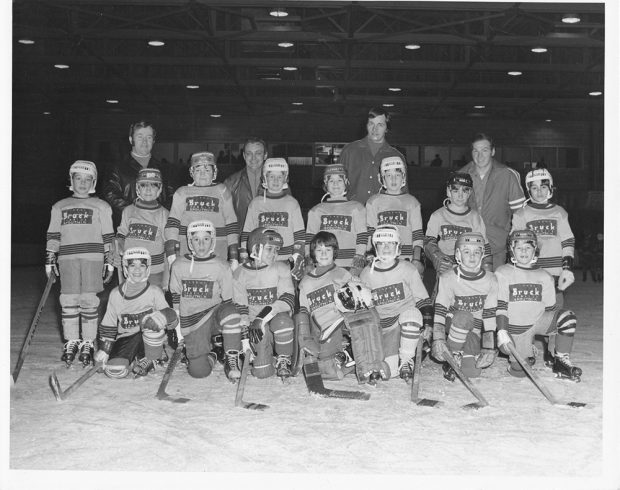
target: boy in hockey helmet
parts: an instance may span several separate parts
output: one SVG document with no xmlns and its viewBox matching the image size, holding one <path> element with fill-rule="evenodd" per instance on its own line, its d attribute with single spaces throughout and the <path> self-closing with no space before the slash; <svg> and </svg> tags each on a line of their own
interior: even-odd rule
<svg viewBox="0 0 620 490">
<path fill-rule="evenodd" d="M 97 172 L 95 164 L 91 161 L 77 160 L 69 168 L 70 188 L 74 195 L 59 201 L 52 206 L 50 223 L 47 232 L 45 271 L 48 277 L 52 274 L 59 275 L 61 282 L 60 299 L 63 336 L 66 341 L 63 348 L 62 360 L 70 367 L 79 351 L 79 360 L 86 366 L 91 364 L 97 332 L 99 299 L 97 295 L 111 279 L 114 269 L 112 264 L 111 249 L 114 234 L 112 226 L 111 209 L 106 202 L 92 195 L 95 191 Z"/>
<path fill-rule="evenodd" d="M 410 262 L 399 259 L 401 241 L 398 228 L 391 225 L 383 225 L 377 227 L 372 236 L 372 242 L 376 251 L 376 259 L 362 271 L 360 278 L 363 284 L 371 289 L 375 298 L 375 307 L 380 317 L 384 352 L 392 377 L 399 376 L 407 382 L 412 378 L 414 358 L 417 344 L 424 328 L 430 328 L 432 319 L 432 305 L 417 268 Z"/>
<path fill-rule="evenodd" d="M 149 251 L 151 258 L 151 270 L 149 279 L 151 283 L 164 289 L 168 288 L 169 271 L 165 260 L 164 243 L 164 231 L 169 213 L 167 209 L 161 205 L 158 199 L 162 191 L 162 181 L 161 172 L 154 168 L 144 168 L 139 171 L 136 181 L 136 192 L 137 198 L 135 202 L 123 210 L 121 222 L 117 230 L 116 240 L 118 253 L 121 257 L 126 249 L 137 247 L 144 247 Z"/>
<path fill-rule="evenodd" d="M 297 200 L 291 195 L 284 192 L 288 185 L 289 168 L 285 158 L 268 158 L 263 165 L 263 185 L 266 193 L 262 196 L 257 196 L 250 202 L 241 238 L 241 245 L 240 252 L 243 261 L 248 259 L 248 255 L 251 251 L 247 243 L 248 236 L 251 231 L 259 227 L 273 229 L 282 236 L 283 244 L 279 249 L 278 260 L 289 261 L 293 276 L 295 280 L 300 280 L 304 271 L 304 252 L 305 228 L 300 206 Z"/>
<path fill-rule="evenodd" d="M 323 197 L 322 202 L 313 207 L 308 213 L 306 232 L 306 262 L 309 267 L 314 266 L 308 256 L 311 241 L 317 233 L 323 231 L 331 233 L 336 237 L 339 251 L 335 260 L 335 264 L 350 271 L 353 275 L 358 276 L 361 271 L 366 264 L 365 259 L 366 245 L 368 241 L 368 236 L 366 224 L 366 211 L 363 205 L 356 201 L 347 200 L 347 192 L 350 185 L 346 170 L 342 164 L 332 164 L 325 168 L 323 179 L 323 189 L 327 194 Z"/>
<path fill-rule="evenodd" d="M 232 301 L 233 292 L 231 268 L 215 254 L 217 233 L 214 224 L 208 220 L 199 220 L 190 222 L 187 227 L 188 253 L 173 262 L 170 274 L 170 289 L 174 309 L 178 312 L 180 320 L 180 338 L 184 339 L 189 373 L 192 377 L 201 378 L 209 376 L 217 359 L 217 354 L 212 351 L 212 337 L 221 334 L 225 353 L 225 372 L 228 379 L 233 383 L 240 377 L 239 362 L 239 352 L 241 345 L 240 315 Z"/>
<path fill-rule="evenodd" d="M 224 184 L 215 182 L 217 175 L 217 168 L 214 155 L 206 151 L 194 153 L 191 157 L 190 174 L 193 180 L 192 184 L 180 187 L 174 194 L 171 208 L 165 230 L 167 260 L 170 265 L 178 256 L 182 256 L 189 252 L 187 238 L 184 234 L 189 223 L 198 220 L 208 220 L 214 225 L 217 232 L 214 245 L 216 255 L 222 260 L 228 260 L 231 268 L 235 269 L 238 265 L 238 248 L 239 228 L 233 205 L 232 195 Z"/>
<path fill-rule="evenodd" d="M 578 381 L 583 371 L 572 364 L 570 358 L 577 321 L 573 311 L 561 308 L 556 302 L 553 278 L 546 270 L 536 267 L 538 243 L 536 234 L 530 230 L 514 230 L 508 238 L 512 264 L 506 264 L 498 268 L 495 274 L 498 280 L 497 341 L 499 348 L 506 354 L 510 354 L 506 344 L 512 343 L 517 352 L 532 365 L 536 362 L 536 354 L 533 342 L 535 335 L 552 336 L 556 337 L 554 352 L 545 351 L 544 359 L 547 366 L 551 367 L 556 376 Z M 517 361 L 510 356 L 508 370 L 511 375 L 524 378 L 525 373 Z"/>
<path fill-rule="evenodd" d="M 277 260 L 279 250 L 283 243 L 283 237 L 275 230 L 259 227 L 249 233 L 247 244 L 251 259 L 236 270 L 233 276 L 233 298 L 241 314 L 241 323 L 244 334 L 244 352 L 248 352 L 250 345 L 255 354 L 252 363 L 252 374 L 258 378 L 267 378 L 275 373 L 283 379 L 293 375 L 295 348 L 296 350 L 294 322 L 291 316 L 294 306 L 295 292 L 289 266 L 286 262 Z"/>
<path fill-rule="evenodd" d="M 135 377 L 144 376 L 156 367 L 163 353 L 163 345 L 167 332 L 178 326 L 178 318 L 173 309 L 169 307 L 160 288 L 148 282 L 151 264 L 151 257 L 147 248 L 135 247 L 127 249 L 123 255 L 122 266 L 126 281 L 111 291 L 104 317 L 99 327 L 99 349 L 95 355 L 95 361 L 104 363 L 104 373 L 110 378 L 125 378 L 129 373 L 130 365 Z"/>
<path fill-rule="evenodd" d="M 452 269 L 440 275 L 435 306 L 432 349 L 433 356 L 439 361 L 445 361 L 445 355 L 453 355 L 465 374 L 470 377 L 478 377 L 482 369 L 490 366 L 496 357 L 494 334 L 496 329 L 495 316 L 497 305 L 497 280 L 492 272 L 486 271 L 481 267 L 484 255 L 485 241 L 481 233 L 465 232 L 457 238 L 455 248 L 455 259 L 458 265 Z M 455 372 L 444 362 L 444 376 L 452 382 L 455 378 Z"/>
<path fill-rule="evenodd" d="M 517 230 L 529 229 L 535 233 L 538 240 L 539 254 L 537 266 L 549 272 L 554 278 L 557 290 L 556 295 L 556 301 L 562 307 L 564 300 L 563 293 L 574 281 L 573 266 L 575 242 L 574 236 L 569 223 L 567 212 L 559 205 L 549 202 L 555 190 L 552 177 L 547 169 L 536 169 L 527 173 L 525 181 L 530 198 L 513 216 L 512 229 Z"/>
<path fill-rule="evenodd" d="M 473 186 L 473 182 L 470 174 L 459 172 L 453 172 L 449 177 L 446 183 L 446 192 L 447 196 L 442 207 L 434 212 L 429 219 L 424 240 L 424 248 L 426 256 L 430 258 L 438 275 L 451 269 L 454 264 L 454 254 L 456 239 L 462 232 L 477 232 L 482 234 L 485 239 L 485 244 L 483 266 L 486 270 L 492 270 L 492 261 L 490 245 L 486 239 L 486 228 L 478 212 L 467 205 Z"/>
<path fill-rule="evenodd" d="M 393 156 L 382 159 L 380 167 L 380 174 L 383 187 L 378 194 L 371 196 L 366 203 L 367 226 L 370 237 L 379 225 L 393 225 L 398 229 L 402 246 L 401 256 L 405 259 L 410 260 L 421 276 L 425 270 L 422 261 L 423 239 L 421 209 L 419 201 L 405 190 L 407 179 L 406 165 L 400 157 Z"/>
</svg>

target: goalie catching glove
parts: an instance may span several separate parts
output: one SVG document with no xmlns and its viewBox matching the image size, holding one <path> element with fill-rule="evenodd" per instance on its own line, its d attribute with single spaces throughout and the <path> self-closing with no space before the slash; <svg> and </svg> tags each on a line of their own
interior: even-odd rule
<svg viewBox="0 0 620 490">
<path fill-rule="evenodd" d="M 169 328 L 173 328 L 178 320 L 176 313 L 172 308 L 165 308 L 161 310 L 156 310 L 144 316 L 142 320 L 142 326 L 144 330 L 149 330 L 157 332 Z"/>
<path fill-rule="evenodd" d="M 373 296 L 371 290 L 356 282 L 346 284 L 336 291 L 334 293 L 334 301 L 339 311 L 344 312 L 353 312 L 362 309 L 368 309 L 374 306 Z"/>
</svg>

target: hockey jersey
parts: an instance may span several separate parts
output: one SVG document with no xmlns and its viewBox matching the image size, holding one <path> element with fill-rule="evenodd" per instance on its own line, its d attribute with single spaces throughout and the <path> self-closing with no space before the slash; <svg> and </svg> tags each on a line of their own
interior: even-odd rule
<svg viewBox="0 0 620 490">
<path fill-rule="evenodd" d="M 156 201 L 154 205 L 137 200 L 135 204 L 130 205 L 123 210 L 121 222 L 117 230 L 117 238 L 121 256 L 127 249 L 134 247 L 142 247 L 147 249 L 151 256 L 151 274 L 164 273 L 164 284 L 167 284 L 167 276 L 168 268 L 165 260 L 164 245 L 164 230 L 168 216 L 168 210 Z"/>
<path fill-rule="evenodd" d="M 58 253 L 58 261 L 81 259 L 95 261 L 103 261 L 103 253 L 110 251 L 111 245 L 114 235 L 112 224 L 112 210 L 108 203 L 96 197 L 85 198 L 71 197 L 60 200 L 52 206 L 50 223 L 47 232 L 47 238 L 46 249 Z"/>
<path fill-rule="evenodd" d="M 399 232 L 402 246 L 401 255 L 403 259 L 413 257 L 413 248 L 417 246 L 422 248 L 424 238 L 420 203 L 415 197 L 407 193 L 392 195 L 381 192 L 370 197 L 366 204 L 366 210 L 368 233 L 372 235 L 377 226 L 389 224 L 397 227 Z"/>
<path fill-rule="evenodd" d="M 334 301 L 334 292 L 349 282 L 352 278 L 351 274 L 341 267 L 332 264 L 332 267 L 321 274 L 317 274 L 313 271 L 305 274 L 299 285 L 299 294 L 300 312 L 309 314 L 312 317 L 319 328 L 324 329 L 332 324 L 343 316 L 337 308 Z"/>
<path fill-rule="evenodd" d="M 174 194 L 172 204 L 164 232 L 166 241 L 179 241 L 181 256 L 189 252 L 187 240 L 187 226 L 192 222 L 198 220 L 210 220 L 216 228 L 216 238 L 215 255 L 224 261 L 230 258 L 238 259 L 234 251 L 235 256 L 228 257 L 228 247 L 233 245 L 236 251 L 239 238 L 239 228 L 233 205 L 232 196 L 226 185 L 219 183 L 215 183 L 209 186 L 202 187 L 191 185 L 180 187 Z M 168 244 L 167 253 L 171 254 L 172 250 Z"/>
<path fill-rule="evenodd" d="M 132 296 L 124 296 L 119 289 L 127 286 L 126 285 L 117 287 L 112 290 L 110 294 L 105 314 L 99 327 L 99 337 L 103 339 L 112 341 L 135 334 L 141 330 L 142 319 L 148 314 L 156 310 L 160 310 L 170 307 L 165 299 L 163 291 L 158 287 L 146 282 L 146 286 L 138 293 Z"/>
<path fill-rule="evenodd" d="M 271 196 L 267 194 L 255 198 L 250 202 L 241 238 L 241 248 L 247 250 L 247 239 L 250 232 L 259 227 L 265 227 L 276 231 L 283 237 L 283 246 L 279 249 L 278 260 L 287 260 L 294 252 L 298 252 L 302 255 L 304 254 L 305 230 L 302 214 L 298 201 L 290 195 L 285 194 L 276 196 Z"/>
<path fill-rule="evenodd" d="M 308 213 L 306 232 L 306 256 L 309 256 L 309 245 L 314 235 L 320 231 L 326 231 L 334 234 L 338 242 L 338 253 L 335 262 L 337 266 L 351 268 L 354 255 L 364 255 L 366 251 L 368 240 L 366 221 L 366 208 L 357 201 L 335 200 L 320 203 L 312 208 Z"/>
<path fill-rule="evenodd" d="M 265 306 L 271 305 L 275 313 L 292 312 L 294 308 L 295 292 L 289 265 L 281 261 L 277 261 L 271 265 L 266 265 L 256 268 L 250 263 L 243 264 L 236 269 L 233 275 L 233 300 L 241 314 L 242 324 L 249 325 Z"/>
<path fill-rule="evenodd" d="M 170 273 L 170 281 L 169 288 L 172 296 L 173 306 L 179 313 L 181 332 L 185 335 L 199 328 L 209 317 L 212 310 L 219 304 L 232 301 L 232 273 L 228 263 L 214 256 L 203 258 L 192 257 L 188 254 L 173 262 Z"/>
<path fill-rule="evenodd" d="M 468 311 L 474 318 L 474 329 L 479 335 L 481 331 L 496 331 L 496 318 L 498 286 L 496 276 L 492 273 L 482 269 L 474 275 L 463 273 L 457 265 L 450 270 L 440 275 L 435 305 L 434 324 L 445 325 L 446 315 L 457 311 Z"/>
<path fill-rule="evenodd" d="M 529 202 L 513 215 L 512 230 L 528 229 L 536 233 L 539 248 L 538 267 L 546 270 L 552 275 L 558 277 L 562 269 L 562 257 L 567 256 L 574 257 L 575 240 L 568 219 L 568 214 L 562 207 L 552 203 L 548 203 L 544 205 Z"/>
<path fill-rule="evenodd" d="M 495 273 L 498 283 L 497 316 L 503 315 L 508 318 L 508 331 L 512 334 L 520 334 L 528 330 L 536 324 L 545 311 L 551 311 L 555 309 L 555 290 L 553 277 L 545 270 L 538 268 L 524 268 L 517 265 L 505 264 L 498 268 Z"/>
<path fill-rule="evenodd" d="M 388 328 L 397 321 L 400 313 L 407 308 L 414 306 L 419 309 L 431 305 L 427 290 L 423 284 L 417 269 L 409 262 L 397 259 L 395 264 L 387 269 L 380 269 L 376 267 L 371 270 L 371 266 L 365 267 L 360 275 L 360 281 L 372 290 L 374 303 L 381 320 L 381 328 Z"/>
</svg>

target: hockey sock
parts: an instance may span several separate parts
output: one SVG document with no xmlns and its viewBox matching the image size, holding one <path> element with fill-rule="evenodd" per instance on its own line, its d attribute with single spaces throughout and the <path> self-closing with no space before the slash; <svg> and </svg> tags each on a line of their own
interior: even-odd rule
<svg viewBox="0 0 620 490">
<path fill-rule="evenodd" d="M 143 343 L 144 341 L 145 357 L 149 360 L 158 360 L 162 355 L 163 345 L 166 338 L 166 334 L 165 330 L 156 331 L 148 330 L 144 330 L 142 333 Z"/>
<path fill-rule="evenodd" d="M 277 355 L 285 355 L 292 356 L 293 352 L 294 328 L 294 323 L 292 319 L 286 315 L 278 314 L 270 321 L 270 327 L 273 333 L 275 346 L 275 351 Z"/>
<path fill-rule="evenodd" d="M 555 348 L 556 352 L 571 352 L 576 326 L 576 316 L 571 310 L 561 310 L 558 316 L 557 325 L 558 334 L 556 337 L 556 344 Z"/>
<path fill-rule="evenodd" d="M 401 325 L 401 336 L 400 341 L 399 356 L 402 362 L 406 362 L 407 361 L 415 356 L 416 348 L 420 338 L 421 325 L 412 323 L 405 323 Z"/>
</svg>

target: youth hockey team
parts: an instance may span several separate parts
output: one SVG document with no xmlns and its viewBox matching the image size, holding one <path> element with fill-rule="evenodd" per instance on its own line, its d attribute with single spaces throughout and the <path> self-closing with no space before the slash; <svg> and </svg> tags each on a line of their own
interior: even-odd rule
<svg viewBox="0 0 620 490">
<path fill-rule="evenodd" d="M 288 188 L 289 168 L 285 158 L 266 158 L 262 168 L 262 193 L 250 201 L 246 216 L 236 217 L 229 188 L 216 181 L 218 171 L 213 153 L 202 151 L 192 155 L 189 171 L 193 183 L 175 191 L 170 212 L 157 201 L 162 191 L 161 171 L 149 167 L 140 170 L 135 185 L 136 202 L 125 208 L 115 234 L 110 205 L 94 196 L 98 173 L 94 162 L 78 160 L 69 167 L 70 195 L 52 206 L 46 249 L 46 273 L 60 275 L 63 345 L 61 358 L 69 367 L 77 360 L 85 366 L 99 362 L 109 378 L 144 377 L 167 363 L 166 346 L 183 351 L 182 360 L 192 378 L 207 378 L 219 362 L 231 383 L 239 382 L 243 363 L 251 363 L 251 374 L 257 378 L 277 376 L 283 379 L 296 375 L 304 362 L 317 362 L 323 379 L 335 380 L 354 375 L 360 384 L 384 382 L 396 377 L 411 383 L 418 342 L 427 342 L 433 359 L 443 363 L 444 377 L 453 382 L 456 373 L 445 360 L 451 355 L 464 374 L 473 378 L 497 361 L 498 349 L 507 356 L 507 374 L 520 378 L 526 374 L 512 353 L 516 352 L 532 366 L 538 358 L 533 336 L 548 338 L 542 360 L 559 377 L 579 382 L 582 372 L 570 359 L 577 320 L 574 312 L 563 306 L 563 291 L 573 283 L 574 238 L 565 209 L 551 201 L 555 189 L 548 169 L 532 169 L 525 178 L 529 200 L 521 195 L 508 238 L 509 262 L 494 269 L 486 227 L 475 205 L 474 185 L 470 173 L 453 172 L 447 180 L 445 204 L 431 215 L 424 233 L 419 201 L 407 191 L 407 164 L 397 155 L 382 159 L 378 176 L 383 188 L 363 205 L 347 197 L 350 185 L 344 165 L 327 164 L 322 181 L 326 196 L 308 212 L 305 226 L 300 206 Z M 118 267 L 119 285 L 111 291 L 100 322 L 98 297 Z M 436 271 L 435 287 L 431 296 L 422 282 L 425 262 Z"/>
</svg>

